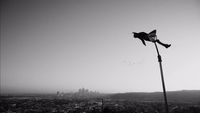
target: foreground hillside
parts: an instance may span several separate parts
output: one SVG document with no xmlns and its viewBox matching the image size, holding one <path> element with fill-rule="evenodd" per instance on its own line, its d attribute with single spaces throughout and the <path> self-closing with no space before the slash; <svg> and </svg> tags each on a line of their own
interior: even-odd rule
<svg viewBox="0 0 200 113">
<path fill-rule="evenodd" d="M 107 99 L 90 98 L 88 99 L 71 99 L 73 100 L 65 99 L 55 99 L 47 98 L 49 99 L 28 97 L 22 98 L 14 97 L 10 97 L 8 98 L 1 98 L 0 101 L 0 109 L 1 113 L 165 113 L 165 109 L 163 103 L 164 102 L 137 102 L 129 100 Z M 169 105 L 169 109 L 170 113 L 200 113 L 200 105 L 191 104 L 179 103 L 170 103 Z"/>
</svg>

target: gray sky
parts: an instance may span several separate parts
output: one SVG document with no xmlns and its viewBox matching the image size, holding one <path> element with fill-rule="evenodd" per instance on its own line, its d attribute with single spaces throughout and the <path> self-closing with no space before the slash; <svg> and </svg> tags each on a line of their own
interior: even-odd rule
<svg viewBox="0 0 200 113">
<path fill-rule="evenodd" d="M 82 87 L 101 92 L 141 92 L 162 91 L 159 67 L 155 48 L 152 43 L 147 43 L 146 47 L 142 44 L 140 40 L 132 38 L 132 32 L 149 32 L 154 29 L 157 29 L 158 38 L 165 43 L 171 43 L 172 45 L 168 50 L 159 45 L 159 49 L 163 59 L 163 66 L 166 85 L 167 90 L 178 90 L 187 89 L 189 90 L 200 89 L 200 73 L 199 69 L 200 65 L 200 30 L 200 2 L 197 0 L 139 0 L 137 1 L 131 0 L 49 0 L 7 0 L 1 3 L 1 69 L 1 92 L 5 93 L 22 92 L 29 93 L 38 92 L 75 91 Z"/>
</svg>

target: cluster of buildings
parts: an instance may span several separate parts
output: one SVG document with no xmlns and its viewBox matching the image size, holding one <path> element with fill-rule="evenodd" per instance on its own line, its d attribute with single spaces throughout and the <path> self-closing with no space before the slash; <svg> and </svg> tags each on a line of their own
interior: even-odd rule
<svg viewBox="0 0 200 113">
<path fill-rule="evenodd" d="M 75 99 L 77 98 L 78 99 L 82 99 L 80 98 L 85 99 L 102 97 L 103 95 L 96 91 L 90 91 L 89 89 L 81 88 L 76 92 L 74 93 L 65 93 L 57 91 L 56 95 L 57 97 L 58 98 L 62 98 L 60 99 L 66 98 L 64 99 L 68 98 Z"/>
</svg>

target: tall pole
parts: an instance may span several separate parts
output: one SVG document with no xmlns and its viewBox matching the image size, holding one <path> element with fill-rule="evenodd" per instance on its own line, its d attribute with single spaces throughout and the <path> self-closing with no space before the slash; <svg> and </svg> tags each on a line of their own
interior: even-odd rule
<svg viewBox="0 0 200 113">
<path fill-rule="evenodd" d="M 165 107 L 166 113 L 169 113 L 168 105 L 166 92 L 164 79 L 162 65 L 162 59 L 160 54 L 159 53 L 159 52 L 156 42 L 154 42 L 156 49 L 157 53 L 158 57 L 157 55 L 158 59 L 158 60 L 160 68 L 161 77 L 163 90 L 164 99 L 165 103 Z"/>
</svg>

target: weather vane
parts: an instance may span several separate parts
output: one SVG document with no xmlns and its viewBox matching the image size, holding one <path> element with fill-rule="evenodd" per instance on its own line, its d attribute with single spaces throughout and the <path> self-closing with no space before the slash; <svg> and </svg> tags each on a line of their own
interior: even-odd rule
<svg viewBox="0 0 200 113">
<path fill-rule="evenodd" d="M 137 32 L 132 32 L 135 39 L 136 38 L 140 39 L 145 46 L 146 46 L 145 40 L 146 41 L 148 41 L 153 42 L 156 48 L 158 60 L 160 68 L 161 77 L 163 90 L 163 93 L 165 104 L 166 113 L 169 113 L 168 105 L 167 101 L 167 97 L 166 92 L 164 79 L 162 65 L 162 61 L 161 56 L 158 49 L 157 44 L 157 43 L 167 48 L 171 46 L 171 44 L 167 44 L 163 43 L 159 40 L 157 39 L 156 30 L 154 30 L 149 33 L 142 32 L 136 33 Z"/>
<path fill-rule="evenodd" d="M 132 32 L 134 37 L 135 38 L 136 38 L 140 39 L 145 46 L 146 46 L 146 45 L 145 41 L 156 42 L 163 46 L 167 48 L 171 46 L 171 44 L 165 44 L 161 42 L 161 41 L 157 39 L 156 30 L 154 30 L 149 33 L 142 32 L 136 33 L 137 32 Z"/>
</svg>

